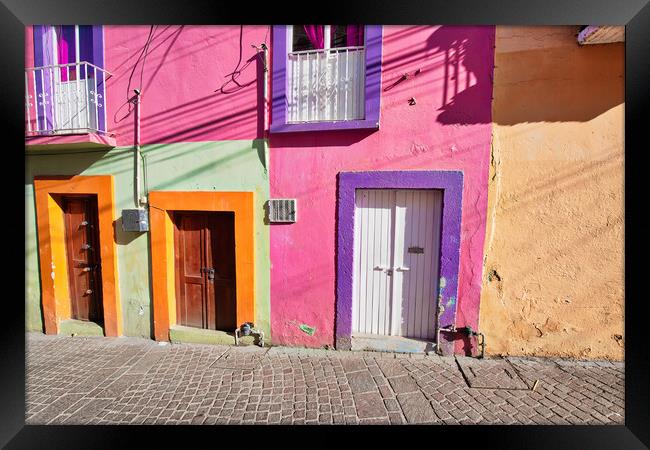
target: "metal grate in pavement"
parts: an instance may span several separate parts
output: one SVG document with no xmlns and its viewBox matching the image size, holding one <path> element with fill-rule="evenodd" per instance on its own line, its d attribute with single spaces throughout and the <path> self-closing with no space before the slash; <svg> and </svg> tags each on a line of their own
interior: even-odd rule
<svg viewBox="0 0 650 450">
<path fill-rule="evenodd" d="M 506 359 L 478 359 L 467 357 L 456 357 L 456 361 L 469 387 L 474 388 L 507 389 L 510 390 L 517 389 L 526 390 L 530 389 L 526 382 L 521 378 L 513 366 Z"/>
</svg>

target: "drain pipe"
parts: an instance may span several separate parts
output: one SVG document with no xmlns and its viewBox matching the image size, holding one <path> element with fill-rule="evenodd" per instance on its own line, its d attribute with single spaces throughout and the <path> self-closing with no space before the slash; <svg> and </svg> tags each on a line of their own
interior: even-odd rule
<svg viewBox="0 0 650 450">
<path fill-rule="evenodd" d="M 141 98 L 141 91 L 137 87 L 134 91 L 135 95 L 132 99 L 132 103 L 135 105 L 134 116 L 134 139 L 135 143 L 134 150 L 134 201 L 136 208 L 140 208 L 144 204 L 146 204 L 146 199 L 141 198 L 140 186 L 141 172 L 141 151 L 140 144 L 141 140 L 140 135 L 141 128 L 140 124 L 141 110 L 140 112 Z"/>
<path fill-rule="evenodd" d="M 264 112 L 264 121 L 263 125 L 265 136 L 265 138 L 268 130 L 268 116 L 269 106 L 267 98 L 268 96 L 269 68 L 268 70 L 268 48 L 265 43 L 261 43 L 261 48 L 263 52 L 263 65 L 264 69 L 263 90 Z"/>
</svg>

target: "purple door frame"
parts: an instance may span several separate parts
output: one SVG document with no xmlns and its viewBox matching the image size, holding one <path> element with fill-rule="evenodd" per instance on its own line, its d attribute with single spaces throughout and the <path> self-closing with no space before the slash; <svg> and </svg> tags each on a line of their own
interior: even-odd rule
<svg viewBox="0 0 650 450">
<path fill-rule="evenodd" d="M 335 343 L 337 349 L 347 350 L 351 349 L 354 260 L 354 227 L 355 189 L 439 189 L 443 191 L 443 202 L 440 253 L 440 275 L 437 305 L 437 329 L 455 326 L 458 286 L 463 180 L 463 173 L 459 171 L 423 171 L 383 171 L 361 172 L 342 172 L 338 174 L 337 240 Z M 442 354 L 451 356 L 454 351 L 454 343 L 447 335 L 438 333 L 442 337 L 437 344 Z"/>
</svg>

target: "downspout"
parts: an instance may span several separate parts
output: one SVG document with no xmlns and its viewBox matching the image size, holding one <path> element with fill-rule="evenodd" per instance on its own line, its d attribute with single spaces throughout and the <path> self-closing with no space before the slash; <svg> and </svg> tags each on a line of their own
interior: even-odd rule
<svg viewBox="0 0 650 450">
<path fill-rule="evenodd" d="M 262 43 L 260 46 L 252 45 L 257 51 L 262 53 L 263 71 L 263 125 L 262 123 L 263 133 L 262 137 L 264 154 L 264 161 L 265 173 L 268 173 L 268 166 L 269 160 L 267 140 L 268 140 L 269 126 L 269 114 L 270 110 L 268 98 L 269 72 L 268 56 L 269 50 L 266 44 Z"/>
<path fill-rule="evenodd" d="M 263 83 L 264 83 L 263 95 L 264 99 L 264 136 L 263 141 L 265 161 L 265 167 L 268 174 L 269 171 L 269 149 L 268 144 L 270 119 L 269 121 L 270 107 L 268 97 L 269 71 L 268 47 L 263 43 L 261 47 L 263 51 L 264 75 Z"/>
<path fill-rule="evenodd" d="M 264 42 L 261 46 L 263 53 L 264 75 L 264 81 L 263 79 L 264 87 L 263 91 L 264 103 L 264 125 L 265 137 L 269 138 L 268 137 L 268 128 L 269 116 L 268 118 L 270 107 L 269 109 L 268 92 L 269 75 L 268 52 L 268 48 Z"/>
<path fill-rule="evenodd" d="M 133 104 L 135 105 L 134 114 L 134 183 L 134 203 L 136 208 L 140 208 L 142 204 L 146 204 L 146 199 L 142 199 L 140 193 L 141 165 L 141 150 L 140 146 L 141 142 L 140 133 L 141 130 L 140 121 L 141 90 L 136 88 L 134 91 L 135 95 L 132 99 Z"/>
</svg>

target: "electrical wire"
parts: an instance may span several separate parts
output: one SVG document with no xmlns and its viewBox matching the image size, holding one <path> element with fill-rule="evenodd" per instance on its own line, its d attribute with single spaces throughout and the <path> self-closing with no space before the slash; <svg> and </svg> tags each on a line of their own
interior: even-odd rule
<svg viewBox="0 0 650 450">
<path fill-rule="evenodd" d="M 256 78 L 244 84 L 240 84 L 237 79 L 241 74 L 250 64 L 254 60 L 260 56 L 259 51 L 252 57 L 240 68 L 243 57 L 243 25 L 240 25 L 239 52 L 239 57 L 238 62 L 234 71 L 226 76 L 231 77 L 216 91 L 219 91 L 223 94 L 231 94 L 249 86 L 257 82 Z M 231 83 L 234 83 L 238 87 L 231 90 L 226 90 L 226 86 Z"/>
<path fill-rule="evenodd" d="M 141 59 L 144 57 L 146 61 L 146 53 L 148 53 L 148 49 L 153 37 L 154 28 L 158 26 L 151 25 L 147 39 L 143 47 L 141 52 L 133 66 L 131 72 L 129 76 L 127 85 L 126 90 L 126 99 L 125 103 L 121 106 L 115 114 L 117 117 L 117 113 L 121 110 L 123 106 L 127 105 L 128 109 L 127 113 L 119 119 L 115 119 L 115 122 L 118 123 L 130 116 L 133 110 L 132 105 L 131 98 L 131 85 L 133 76 Z M 141 76 L 140 81 L 142 84 L 142 75 L 144 67 L 144 60 L 141 69 Z"/>
<path fill-rule="evenodd" d="M 151 43 L 157 27 L 159 25 L 155 25 L 152 30 L 151 35 L 151 39 L 148 39 L 147 43 L 146 44 L 144 56 L 142 62 L 140 76 L 140 81 L 139 88 L 142 89 L 143 87 L 143 73 L 146 62 L 146 58 L 148 54 L 149 50 L 149 47 Z"/>
<path fill-rule="evenodd" d="M 148 192 L 147 171 L 147 165 L 146 158 L 143 152 L 141 150 L 140 155 L 143 166 L 142 165 L 143 171 L 143 176 L 144 192 L 144 196 L 147 196 L 149 191 Z"/>
</svg>

